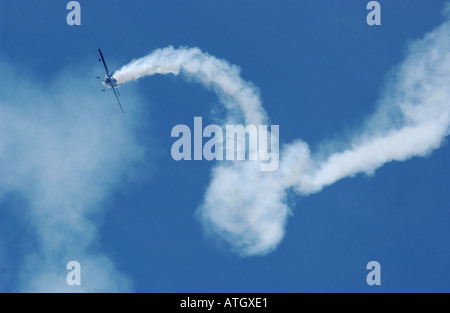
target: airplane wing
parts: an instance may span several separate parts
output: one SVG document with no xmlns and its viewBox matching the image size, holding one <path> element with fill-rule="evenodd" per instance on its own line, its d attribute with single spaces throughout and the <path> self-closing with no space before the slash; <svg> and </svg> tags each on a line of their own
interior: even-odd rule
<svg viewBox="0 0 450 313">
<path fill-rule="evenodd" d="M 125 113 L 125 111 L 124 111 L 120 101 L 118 95 L 116 91 L 116 87 L 115 89 L 114 85 L 112 85 L 112 89 L 117 99 L 119 105 L 122 111 L 122 113 Z"/>
<path fill-rule="evenodd" d="M 110 76 L 109 71 L 103 56 L 101 51 L 102 50 L 98 49 L 99 53 L 100 53 L 101 59 L 105 68 L 106 72 L 109 77 L 111 77 L 111 74 Z"/>
</svg>

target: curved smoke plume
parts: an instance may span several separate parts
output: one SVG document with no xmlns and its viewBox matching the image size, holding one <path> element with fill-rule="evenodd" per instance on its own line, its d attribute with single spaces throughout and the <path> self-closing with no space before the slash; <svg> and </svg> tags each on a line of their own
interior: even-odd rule
<svg viewBox="0 0 450 313">
<path fill-rule="evenodd" d="M 378 104 L 378 110 L 351 141 L 345 144 L 346 148 L 327 155 L 312 154 L 306 143 L 300 140 L 285 146 L 281 153 L 280 166 L 277 172 L 261 172 L 256 161 L 225 163 L 218 163 L 212 171 L 211 181 L 197 213 L 207 231 L 216 235 L 230 245 L 233 250 L 242 255 L 255 255 L 267 253 L 274 249 L 283 238 L 285 225 L 290 212 L 285 200 L 287 192 L 291 190 L 303 195 L 317 192 L 343 178 L 361 173 L 370 174 L 385 163 L 393 161 L 403 161 L 416 156 L 425 156 L 441 146 L 449 133 L 450 113 L 450 23 L 446 22 L 411 45 L 403 62 L 398 66 Z M 239 74 L 239 68 L 201 51 L 197 48 L 178 48 L 168 47 L 154 52 L 123 67 L 114 75 L 120 83 L 155 74 L 180 74 L 188 80 L 194 80 L 215 91 L 227 110 L 227 121 L 238 123 L 243 120 L 246 124 L 259 124 L 269 122 L 257 91 L 252 84 L 244 81 Z"/>
</svg>

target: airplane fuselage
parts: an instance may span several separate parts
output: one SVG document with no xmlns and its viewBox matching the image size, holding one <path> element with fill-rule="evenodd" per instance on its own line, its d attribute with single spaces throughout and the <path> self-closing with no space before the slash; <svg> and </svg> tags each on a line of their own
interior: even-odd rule
<svg viewBox="0 0 450 313">
<path fill-rule="evenodd" d="M 118 85 L 117 81 L 118 80 L 113 77 L 114 71 L 111 75 L 105 61 L 102 53 L 100 49 L 98 49 L 100 55 L 100 59 L 98 60 L 103 63 L 106 73 L 105 80 L 101 82 L 103 86 L 113 90 L 119 106 L 121 109 L 123 113 L 125 113 L 119 99 L 120 94 L 117 88 L 117 87 L 123 83 L 119 83 Z"/>
<path fill-rule="evenodd" d="M 108 75 L 106 75 L 104 81 L 102 82 L 103 86 L 110 88 L 114 87 L 112 86 L 116 87 L 118 86 L 117 81 L 116 79 L 111 76 L 111 77 Z"/>
</svg>

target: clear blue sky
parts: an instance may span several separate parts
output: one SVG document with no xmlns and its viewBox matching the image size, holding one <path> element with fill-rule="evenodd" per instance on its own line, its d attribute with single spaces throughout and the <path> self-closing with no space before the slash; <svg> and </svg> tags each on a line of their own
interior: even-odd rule
<svg viewBox="0 0 450 313">
<path fill-rule="evenodd" d="M 175 162 L 170 155 L 172 127 L 179 123 L 192 125 L 194 115 L 209 119 L 211 109 L 219 104 L 216 96 L 199 85 L 174 77 L 153 76 L 121 87 L 125 108 L 128 93 L 138 93 L 146 125 L 141 127 L 139 137 L 149 151 L 136 179 L 113 189 L 100 215 L 94 218 L 99 232 L 94 245 L 113 261 L 119 272 L 129 277 L 136 292 L 369 292 L 450 291 L 450 209 L 448 188 L 450 184 L 450 149 L 446 144 L 428 157 L 386 164 L 370 177 L 362 175 L 342 180 L 314 195 L 302 197 L 292 194 L 293 216 L 288 219 L 285 237 L 276 250 L 264 256 L 240 257 L 218 246 L 203 234 L 203 230 L 194 213 L 202 200 L 214 163 L 203 161 Z M 300 137 L 313 148 L 327 140 L 343 137 L 373 112 L 388 73 L 402 60 L 408 43 L 432 30 L 444 21 L 441 12 L 445 1 L 380 1 L 382 9 L 382 26 L 372 28 L 366 24 L 366 1 L 280 1 L 276 0 L 188 1 L 117 1 L 81 0 L 81 26 L 66 25 L 66 1 L 1 0 L 0 5 L 0 58 L 22 75 L 35 80 L 41 86 L 50 86 L 61 72 L 82 67 L 104 76 L 104 70 L 98 61 L 97 49 L 101 48 L 110 67 L 116 69 L 131 60 L 168 45 L 197 47 L 242 68 L 242 78 L 254 83 L 260 90 L 264 106 L 273 124 L 280 124 L 280 141 L 287 143 Z M 20 290 L 20 276 L 27 251 L 34 246 L 34 232 L 22 211 L 27 207 L 20 201 L 6 195 L 0 206 L 0 292 Z M 373 260 L 380 262 L 382 270 L 382 286 L 366 285 L 366 264 Z M 120 114 L 112 94 L 100 94 L 110 102 L 110 108 Z M 100 91 L 101 84 L 92 75 L 92 80 L 83 82 Z M 58 92 L 44 87 L 41 92 Z M 63 280 L 66 272 L 62 264 Z"/>
</svg>

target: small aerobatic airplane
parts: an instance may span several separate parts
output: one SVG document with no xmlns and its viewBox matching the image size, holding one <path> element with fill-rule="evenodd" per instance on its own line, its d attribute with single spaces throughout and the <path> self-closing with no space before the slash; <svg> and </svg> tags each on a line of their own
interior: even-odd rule
<svg viewBox="0 0 450 313">
<path fill-rule="evenodd" d="M 123 113 L 125 113 L 119 99 L 120 94 L 118 90 L 118 86 L 122 84 L 117 84 L 117 81 L 113 76 L 114 73 L 110 74 L 107 66 L 102 53 L 100 49 L 98 49 L 101 59 L 98 60 L 102 62 L 103 62 L 106 71 L 106 75 L 104 81 L 102 82 L 103 86 L 104 86 L 108 88 L 112 88 L 113 91 L 117 99 L 119 105 Z M 97 75 L 97 79 L 101 78 Z M 103 92 L 106 89 L 102 89 Z"/>
</svg>

